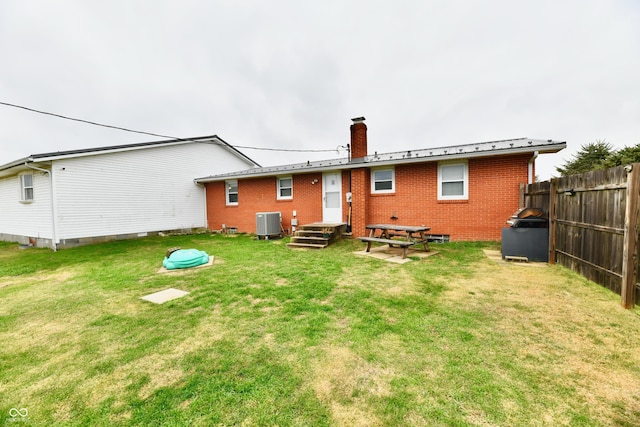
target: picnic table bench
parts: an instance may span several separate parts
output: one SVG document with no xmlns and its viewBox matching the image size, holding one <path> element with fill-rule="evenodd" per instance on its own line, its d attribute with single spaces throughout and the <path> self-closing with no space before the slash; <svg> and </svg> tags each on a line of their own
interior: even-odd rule
<svg viewBox="0 0 640 427">
<path fill-rule="evenodd" d="M 427 237 L 424 233 L 430 229 L 430 227 L 420 226 L 410 226 L 387 224 L 370 224 L 365 227 L 370 230 L 369 237 L 359 237 L 359 240 L 367 243 L 366 252 L 370 252 L 372 242 L 379 243 L 388 244 L 390 248 L 396 246 L 402 248 L 402 258 L 406 258 L 408 248 L 415 245 L 423 245 L 425 251 L 429 251 Z M 404 237 L 404 240 L 394 239 L 391 237 Z M 376 238 L 376 230 L 379 230 L 379 236 Z"/>
</svg>

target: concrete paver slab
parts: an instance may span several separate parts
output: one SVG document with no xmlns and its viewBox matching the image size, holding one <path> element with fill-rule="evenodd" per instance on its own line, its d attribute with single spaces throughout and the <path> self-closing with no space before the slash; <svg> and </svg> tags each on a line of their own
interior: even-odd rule
<svg viewBox="0 0 640 427">
<path fill-rule="evenodd" d="M 483 251 L 485 255 L 488 258 L 493 261 L 500 264 L 507 264 L 523 266 L 530 267 L 534 267 L 543 268 L 548 266 L 548 263 L 544 262 L 530 262 L 510 261 L 503 259 L 502 256 L 501 251 L 495 250 L 484 249 Z"/>
<path fill-rule="evenodd" d="M 425 258 L 439 253 L 436 251 L 425 252 L 421 250 L 409 249 L 407 253 L 407 258 L 402 258 L 402 248 L 391 248 L 387 246 L 372 247 L 370 253 L 365 250 L 353 252 L 357 255 L 366 256 L 394 263 L 403 264 L 412 261 L 412 258 L 418 257 L 419 258 Z"/>
<path fill-rule="evenodd" d="M 189 292 L 171 288 L 165 290 L 157 292 L 141 297 L 141 299 L 154 303 L 159 304 L 175 299 L 182 297 L 189 294 Z"/>
</svg>

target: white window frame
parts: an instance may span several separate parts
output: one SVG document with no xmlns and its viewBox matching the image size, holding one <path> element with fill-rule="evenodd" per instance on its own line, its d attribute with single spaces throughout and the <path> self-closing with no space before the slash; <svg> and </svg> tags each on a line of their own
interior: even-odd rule
<svg viewBox="0 0 640 427">
<path fill-rule="evenodd" d="M 34 201 L 34 174 L 30 173 L 19 174 L 20 186 L 20 202 L 25 203 L 30 203 Z M 31 176 L 31 186 L 25 184 L 25 177 Z M 30 198 L 27 194 L 27 190 L 31 190 Z"/>
<path fill-rule="evenodd" d="M 468 184 L 469 180 L 468 171 L 468 162 L 459 162 L 438 163 L 438 200 L 468 200 Z M 442 174 L 443 168 L 451 167 L 454 166 L 463 166 L 463 175 L 462 179 L 463 187 L 463 194 L 459 195 L 442 195 L 443 184 L 450 182 L 460 182 L 460 179 L 454 180 L 443 180 Z"/>
<path fill-rule="evenodd" d="M 371 194 L 384 194 L 395 193 L 395 169 L 392 167 L 386 167 L 384 168 L 377 168 L 371 170 Z M 391 172 L 391 189 L 382 189 L 380 190 L 376 189 L 376 182 L 386 182 L 387 180 L 376 181 L 376 172 L 387 172 L 389 171 Z"/>
<path fill-rule="evenodd" d="M 292 200 L 293 198 L 293 179 L 291 175 L 287 176 L 285 176 L 277 177 L 277 200 Z M 287 179 L 290 180 L 290 186 L 286 187 L 282 185 L 282 181 Z M 286 190 L 284 189 L 289 189 L 290 191 L 290 195 L 286 196 L 282 196 L 282 190 Z"/>
<path fill-rule="evenodd" d="M 238 204 L 238 180 L 229 180 L 225 181 L 225 193 L 226 205 L 231 206 L 237 206 Z M 230 199 L 230 195 L 232 195 L 235 194 L 236 201 L 231 201 Z M 233 187 L 235 187 L 235 192 L 232 192 Z"/>
</svg>

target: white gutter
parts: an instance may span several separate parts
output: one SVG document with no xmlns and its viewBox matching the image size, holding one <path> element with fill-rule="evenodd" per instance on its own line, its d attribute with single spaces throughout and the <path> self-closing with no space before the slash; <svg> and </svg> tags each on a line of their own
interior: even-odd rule
<svg viewBox="0 0 640 427">
<path fill-rule="evenodd" d="M 29 165 L 27 161 L 23 164 L 28 168 L 46 173 L 48 175 L 50 183 L 50 189 L 51 211 L 52 240 L 51 248 L 54 252 L 57 251 L 56 240 L 57 240 L 55 222 L 54 196 L 53 189 L 53 181 L 52 170 L 49 170 Z"/>
<path fill-rule="evenodd" d="M 535 150 L 532 157 L 528 163 L 528 184 L 530 184 L 534 183 L 535 178 L 533 175 L 533 168 L 536 160 L 539 154 L 539 151 Z"/>
</svg>

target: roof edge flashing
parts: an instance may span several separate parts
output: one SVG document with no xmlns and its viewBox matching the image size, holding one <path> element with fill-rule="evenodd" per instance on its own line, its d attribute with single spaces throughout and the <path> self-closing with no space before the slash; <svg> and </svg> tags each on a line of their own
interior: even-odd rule
<svg viewBox="0 0 640 427">
<path fill-rule="evenodd" d="M 513 139 L 455 146 L 402 151 L 369 155 L 364 157 L 349 160 L 345 159 L 335 159 L 293 164 L 262 167 L 205 177 L 196 178 L 195 181 L 200 183 L 221 181 L 227 179 L 245 179 L 279 175 L 284 173 L 295 174 L 323 171 L 360 168 L 366 165 L 376 166 L 381 165 L 401 164 L 485 157 L 493 155 L 503 155 L 529 153 L 537 151 L 541 154 L 558 152 L 566 147 L 566 142 L 558 142 L 550 140 L 540 140 L 525 138 Z M 516 141 L 521 142 L 516 147 Z"/>
</svg>

